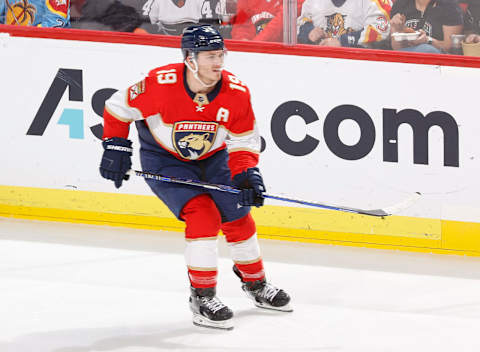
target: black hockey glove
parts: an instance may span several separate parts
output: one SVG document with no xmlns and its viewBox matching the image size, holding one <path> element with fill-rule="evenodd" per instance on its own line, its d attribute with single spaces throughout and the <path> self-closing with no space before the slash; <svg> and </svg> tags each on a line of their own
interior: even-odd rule
<svg viewBox="0 0 480 352">
<path fill-rule="evenodd" d="M 122 184 L 123 180 L 128 180 L 129 176 L 127 172 L 132 166 L 131 160 L 132 152 L 132 142 L 127 139 L 116 137 L 103 140 L 102 144 L 104 148 L 104 151 L 100 166 L 100 173 L 102 177 L 114 181 L 116 188 L 120 188 Z"/>
<path fill-rule="evenodd" d="M 263 179 L 258 168 L 254 167 L 250 168 L 243 172 L 234 176 L 233 181 L 234 185 L 242 189 L 238 196 L 238 201 L 240 205 L 261 207 L 264 203 L 264 199 L 263 194 L 266 191 Z"/>
</svg>

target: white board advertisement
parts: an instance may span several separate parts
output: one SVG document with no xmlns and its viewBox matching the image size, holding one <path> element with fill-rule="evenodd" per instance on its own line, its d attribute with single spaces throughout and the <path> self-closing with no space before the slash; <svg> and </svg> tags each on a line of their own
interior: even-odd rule
<svg viewBox="0 0 480 352">
<path fill-rule="evenodd" d="M 417 217 L 480 222 L 480 187 L 478 179 L 480 172 L 480 117 L 478 113 L 480 72 L 477 68 L 339 59 L 289 55 L 235 52 L 229 52 L 225 67 L 238 76 L 251 90 L 253 106 L 264 143 L 260 164 L 269 192 L 295 197 L 362 208 L 377 208 L 399 202 L 418 190 L 423 194 L 421 200 L 400 214 Z M 3 36 L 0 40 L 0 76 L 3 83 L 0 87 L 3 127 L 0 131 L 2 143 L 0 185 L 110 192 L 151 195 L 150 191 L 140 177 L 134 177 L 116 191 L 112 182 L 101 178 L 98 171 L 101 154 L 102 109 L 106 97 L 139 81 L 153 68 L 182 60 L 181 51 L 175 48 Z M 138 148 L 136 133 L 133 125 L 129 136 Z M 137 149 L 133 161 L 134 168 L 140 168 Z"/>
</svg>

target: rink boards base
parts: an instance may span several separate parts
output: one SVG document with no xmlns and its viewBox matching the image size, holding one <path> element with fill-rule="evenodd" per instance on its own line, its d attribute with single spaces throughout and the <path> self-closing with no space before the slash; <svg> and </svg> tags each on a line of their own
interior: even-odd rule
<svg viewBox="0 0 480 352">
<path fill-rule="evenodd" d="M 267 205 L 261 208 L 251 210 L 256 222 L 259 237 L 279 240 L 366 247 L 446 254 L 480 256 L 480 223 L 476 223 L 400 216 L 391 216 L 382 218 L 325 210 Z M 184 223 L 177 220 L 157 197 L 137 195 L 22 187 L 0 186 L 0 216 L 40 220 L 69 222 L 184 232 Z"/>
</svg>

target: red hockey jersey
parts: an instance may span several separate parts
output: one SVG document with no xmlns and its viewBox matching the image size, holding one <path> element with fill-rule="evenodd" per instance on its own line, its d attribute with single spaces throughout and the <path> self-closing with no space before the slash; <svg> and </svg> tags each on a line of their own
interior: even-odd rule
<svg viewBox="0 0 480 352">
<path fill-rule="evenodd" d="M 257 164 L 260 150 L 260 139 L 251 104 L 249 90 L 237 77 L 227 71 L 223 70 L 221 83 L 214 91 L 211 101 L 204 95 L 193 97 L 193 93 L 186 87 L 184 63 L 177 63 L 153 69 L 145 79 L 125 90 L 116 92 L 105 104 L 104 119 L 104 138 L 119 137 L 128 138 L 129 124 L 134 121 L 144 121 L 157 146 L 185 161 L 205 159 L 220 150 L 227 148 L 229 155 L 229 165 L 233 176 Z"/>
</svg>

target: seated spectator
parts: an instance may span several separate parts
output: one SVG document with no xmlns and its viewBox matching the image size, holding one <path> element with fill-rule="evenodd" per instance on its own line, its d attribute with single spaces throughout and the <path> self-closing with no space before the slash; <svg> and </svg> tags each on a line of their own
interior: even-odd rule
<svg viewBox="0 0 480 352">
<path fill-rule="evenodd" d="M 144 10 L 143 15 L 148 16 L 152 24 L 156 25 L 156 33 L 160 34 L 175 35 L 181 35 L 184 29 L 192 25 L 201 23 L 204 24 L 211 24 L 219 30 L 222 23 L 221 18 L 221 13 L 222 3 L 226 0 L 148 0 L 144 6 Z M 229 37 L 229 34 L 224 37 Z"/>
<path fill-rule="evenodd" d="M 76 20 L 72 22 L 72 27 L 78 29 L 101 30 L 111 31 L 152 33 L 156 32 L 156 28 L 150 22 L 148 17 L 142 16 L 143 8 L 147 1 L 143 0 L 81 0 L 83 4 L 80 9 L 80 17 Z"/>
<path fill-rule="evenodd" d="M 349 47 L 373 47 L 378 42 L 387 40 L 390 32 L 389 13 L 391 6 L 391 0 L 306 0 L 303 5 L 301 15 L 298 22 L 299 27 L 298 36 L 298 42 L 306 44 L 317 44 L 322 46 Z"/>
<path fill-rule="evenodd" d="M 85 2 L 85 0 L 70 0 L 70 19 L 73 27 L 73 23 L 80 20 L 81 15 L 81 11 L 83 6 Z"/>
<path fill-rule="evenodd" d="M 0 3 L 0 24 L 16 25 L 23 26 L 52 27 L 70 27 L 70 8 L 69 0 L 2 0 Z"/>
<path fill-rule="evenodd" d="M 451 35 L 462 34 L 463 30 L 463 20 L 462 11 L 460 7 L 456 2 L 447 0 L 396 0 L 392 8 L 391 15 L 391 21 L 392 33 L 404 32 L 409 29 L 420 33 L 419 37 L 415 40 L 409 40 L 397 41 L 393 35 L 391 41 L 392 49 L 404 51 L 430 53 L 449 53 L 452 49 L 452 44 Z"/>
<path fill-rule="evenodd" d="M 265 41 L 278 42 L 283 41 L 283 1 L 279 0 L 275 1 L 269 0 L 238 0 L 236 15 L 233 20 L 232 39 L 243 40 Z M 305 0 L 297 0 L 297 13 L 300 14 L 302 6 Z"/>
<path fill-rule="evenodd" d="M 480 1 L 476 0 L 467 0 L 466 2 L 468 5 L 466 12 L 465 21 L 465 31 L 466 37 L 465 42 L 469 44 L 476 43 L 480 43 Z"/>
</svg>

